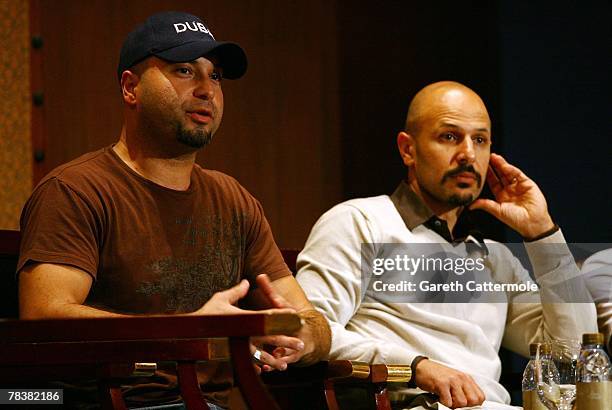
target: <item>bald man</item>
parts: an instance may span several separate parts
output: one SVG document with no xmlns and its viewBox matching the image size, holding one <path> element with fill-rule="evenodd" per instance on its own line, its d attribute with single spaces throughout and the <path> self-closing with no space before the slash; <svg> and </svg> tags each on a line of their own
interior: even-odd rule
<svg viewBox="0 0 612 410">
<path fill-rule="evenodd" d="M 522 172 L 499 155 L 491 153 L 491 123 L 485 104 L 474 91 L 456 82 L 437 82 L 422 89 L 410 103 L 405 129 L 397 135 L 397 147 L 408 174 L 392 195 L 350 200 L 336 206 L 323 215 L 315 225 L 298 260 L 298 280 L 310 300 L 330 321 L 333 335 L 330 357 L 378 363 L 411 363 L 413 372 L 409 390 L 404 386 L 402 407 L 442 408 L 440 404 L 452 408 L 481 405 L 486 408 L 504 408 L 510 401 L 509 393 L 498 382 L 501 370 L 498 352 L 501 344 L 528 357 L 528 343 L 549 338 L 579 338 L 582 333 L 597 331 L 594 304 L 543 303 L 539 300 L 557 300 L 554 284 L 571 279 L 583 296 L 586 289 L 560 231 L 548 213 L 546 201 L 538 186 Z M 452 282 L 470 276 L 462 271 L 445 268 L 447 284 L 434 274 L 426 283 L 440 285 L 433 293 L 421 287 L 426 269 L 410 271 L 409 266 L 399 267 L 401 245 L 413 253 L 411 262 L 425 263 L 430 256 L 419 244 L 426 244 L 438 254 L 460 256 L 451 260 L 458 267 L 468 259 L 480 263 L 491 281 L 506 286 L 501 293 L 483 291 L 472 294 L 477 299 L 453 299 Z M 480 238 L 477 229 L 465 221 L 472 209 L 485 210 L 523 236 L 534 270 L 537 285 L 520 263 L 505 246 Z M 400 276 L 394 287 L 383 287 L 385 275 L 399 272 Z M 494 194 L 495 200 L 478 198 L 486 182 Z M 476 301 L 481 303 L 436 303 L 450 301 Z M 480 274 L 475 267 L 469 275 Z"/>
</svg>

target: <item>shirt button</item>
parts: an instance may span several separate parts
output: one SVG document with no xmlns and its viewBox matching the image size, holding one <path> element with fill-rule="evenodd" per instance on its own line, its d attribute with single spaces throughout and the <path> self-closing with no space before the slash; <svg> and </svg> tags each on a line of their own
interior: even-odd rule
<svg viewBox="0 0 612 410">
<path fill-rule="evenodd" d="M 441 225 L 441 221 L 437 220 L 436 221 L 435 219 L 434 224 L 436 227 L 440 227 Z"/>
</svg>

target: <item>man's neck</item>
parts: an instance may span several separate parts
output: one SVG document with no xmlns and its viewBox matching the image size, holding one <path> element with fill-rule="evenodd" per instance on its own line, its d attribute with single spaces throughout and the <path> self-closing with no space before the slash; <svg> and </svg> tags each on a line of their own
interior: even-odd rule
<svg viewBox="0 0 612 410">
<path fill-rule="evenodd" d="M 457 222 L 458 218 L 464 207 L 441 203 L 426 192 L 422 191 L 414 179 L 408 182 L 414 193 L 426 204 L 437 217 L 445 221 L 446 221 L 449 231 L 452 232 Z"/>
<path fill-rule="evenodd" d="M 179 191 L 184 191 L 188 189 L 190 185 L 191 175 L 195 161 L 196 153 L 189 153 L 174 157 L 156 154 L 153 148 L 140 143 L 136 140 L 129 141 L 124 128 L 122 131 L 119 142 L 114 145 L 113 149 L 117 154 L 130 168 L 143 177 L 157 184 L 167 188 Z"/>
</svg>

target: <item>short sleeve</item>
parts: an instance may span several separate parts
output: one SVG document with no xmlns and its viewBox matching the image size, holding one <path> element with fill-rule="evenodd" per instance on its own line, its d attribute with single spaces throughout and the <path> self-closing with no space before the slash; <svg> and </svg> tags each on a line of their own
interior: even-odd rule
<svg viewBox="0 0 612 410">
<path fill-rule="evenodd" d="M 266 273 L 272 281 L 291 274 L 291 273 L 284 261 L 281 253 L 274 240 L 270 226 L 264 214 L 262 206 L 258 201 L 251 197 L 252 203 L 252 213 L 248 219 L 246 251 L 245 268 L 245 275 L 247 279 L 253 283 L 257 275 Z"/>
<path fill-rule="evenodd" d="M 101 236 L 101 223 L 93 208 L 84 196 L 78 193 L 57 178 L 53 177 L 39 185 L 27 202 L 22 212 L 20 224 L 22 236 L 17 272 L 31 262 L 50 263 L 70 265 L 83 270 L 95 278 L 99 260 L 99 243 Z"/>
</svg>

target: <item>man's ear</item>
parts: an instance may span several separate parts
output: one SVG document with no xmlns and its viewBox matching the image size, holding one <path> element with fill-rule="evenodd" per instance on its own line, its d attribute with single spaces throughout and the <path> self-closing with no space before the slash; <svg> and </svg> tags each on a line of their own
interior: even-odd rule
<svg viewBox="0 0 612 410">
<path fill-rule="evenodd" d="M 135 89 L 138 84 L 140 80 L 140 76 L 129 70 L 127 70 L 122 73 L 121 80 L 121 85 L 122 95 L 124 100 L 127 104 L 132 106 L 136 104 L 136 96 Z"/>
<path fill-rule="evenodd" d="M 414 164 L 415 146 L 415 142 L 413 136 L 403 131 L 398 133 L 397 140 L 397 144 L 399 152 L 404 164 L 409 167 Z"/>
</svg>

